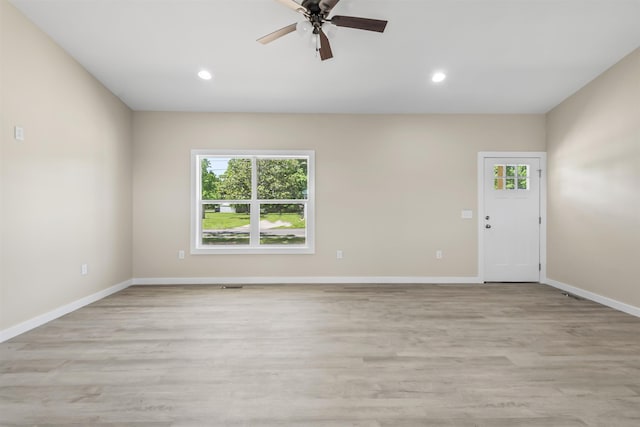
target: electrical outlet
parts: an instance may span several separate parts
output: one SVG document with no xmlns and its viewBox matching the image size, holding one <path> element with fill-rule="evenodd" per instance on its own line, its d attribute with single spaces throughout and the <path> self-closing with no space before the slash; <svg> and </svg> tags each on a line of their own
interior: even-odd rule
<svg viewBox="0 0 640 427">
<path fill-rule="evenodd" d="M 443 257 L 443 251 L 441 250 L 437 250 L 436 253 L 436 259 L 442 259 Z"/>
<path fill-rule="evenodd" d="M 185 259 L 185 251 L 183 250 L 179 250 L 178 253 L 178 259 Z"/>
<path fill-rule="evenodd" d="M 343 257 L 343 251 L 341 250 L 337 250 L 336 255 L 336 259 L 341 260 L 339 259 L 343 259 L 344 255 Z"/>
<path fill-rule="evenodd" d="M 81 275 L 84 276 L 88 275 L 88 264 L 82 264 L 81 267 Z"/>
</svg>

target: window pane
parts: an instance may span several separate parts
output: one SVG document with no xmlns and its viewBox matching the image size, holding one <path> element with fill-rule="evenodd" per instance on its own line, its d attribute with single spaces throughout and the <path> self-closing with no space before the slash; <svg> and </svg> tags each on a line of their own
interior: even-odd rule
<svg viewBox="0 0 640 427">
<path fill-rule="evenodd" d="M 260 243 L 263 245 L 304 245 L 306 242 L 306 231 L 305 204 L 261 204 L 260 211 Z"/>
<path fill-rule="evenodd" d="M 215 164 L 217 159 L 209 158 L 201 158 L 201 187 L 202 191 L 201 198 L 203 200 L 215 200 L 220 198 L 219 194 L 218 185 L 220 180 L 219 176 L 223 173 L 215 169 Z"/>
<path fill-rule="evenodd" d="M 258 199 L 284 200 L 286 199 L 303 200 L 307 200 L 307 185 L 308 181 L 307 172 L 307 159 L 257 159 L 258 177 Z"/>
<path fill-rule="evenodd" d="M 507 190 L 511 190 L 516 188 L 516 180 L 514 179 L 506 179 L 506 182 L 505 187 Z"/>
<path fill-rule="evenodd" d="M 495 165 L 494 168 L 494 177 L 497 178 L 504 177 L 504 165 Z"/>
<path fill-rule="evenodd" d="M 529 165 L 518 165 L 518 177 L 522 177 L 524 178 L 529 177 Z"/>
<path fill-rule="evenodd" d="M 204 198 L 204 176 L 203 179 L 203 200 L 251 200 L 251 160 L 240 158 L 208 158 L 212 165 L 212 170 L 216 175 L 219 182 L 216 183 L 216 193 L 212 193 L 218 197 L 212 199 Z"/>
<path fill-rule="evenodd" d="M 507 165 L 506 168 L 506 176 L 509 177 L 514 177 L 516 174 L 516 166 L 514 165 Z"/>
<path fill-rule="evenodd" d="M 202 245 L 249 245 L 250 241 L 250 204 L 228 204 L 204 204 L 201 217 L 202 225 Z"/>
<path fill-rule="evenodd" d="M 528 190 L 529 188 L 529 179 L 521 178 L 519 179 L 518 180 L 518 189 L 523 190 Z"/>
<path fill-rule="evenodd" d="M 494 179 L 494 189 L 497 190 L 503 190 L 504 188 L 504 179 L 502 178 L 496 178 L 498 179 Z"/>
</svg>

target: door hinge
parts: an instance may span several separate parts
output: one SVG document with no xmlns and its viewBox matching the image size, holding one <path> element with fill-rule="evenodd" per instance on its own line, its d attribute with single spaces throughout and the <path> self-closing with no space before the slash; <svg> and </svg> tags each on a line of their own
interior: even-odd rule
<svg viewBox="0 0 640 427">
<path fill-rule="evenodd" d="M 539 271 L 541 271 L 541 263 L 539 263 Z"/>
<path fill-rule="evenodd" d="M 539 177 L 540 178 L 542 178 L 542 169 L 538 169 Z"/>
<path fill-rule="evenodd" d="M 539 217 L 539 223 L 541 226 L 542 222 L 541 217 Z"/>
</svg>

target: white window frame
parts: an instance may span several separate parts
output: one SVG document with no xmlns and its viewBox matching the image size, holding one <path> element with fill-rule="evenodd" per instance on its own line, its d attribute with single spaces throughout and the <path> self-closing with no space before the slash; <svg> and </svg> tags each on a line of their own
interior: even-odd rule
<svg viewBox="0 0 640 427">
<path fill-rule="evenodd" d="M 191 151 L 191 244 L 190 253 L 195 255 L 203 254 L 315 254 L 315 152 L 308 150 L 236 150 L 200 149 Z M 209 156 L 236 158 L 247 158 L 252 159 L 252 196 L 250 200 L 234 201 L 224 201 L 228 203 L 245 203 L 250 205 L 250 224 L 251 236 L 258 236 L 253 238 L 249 245 L 236 246 L 218 246 L 202 245 L 201 240 L 202 231 L 200 218 L 201 212 L 200 207 L 202 203 L 201 174 L 201 168 L 200 159 Z M 263 200 L 257 198 L 257 171 L 255 165 L 258 158 L 284 159 L 307 157 L 307 172 L 308 176 L 306 200 L 289 201 L 289 203 L 301 202 L 306 204 L 305 220 L 306 228 L 305 245 L 259 245 L 260 221 L 260 204 L 285 202 L 277 200 Z"/>
</svg>

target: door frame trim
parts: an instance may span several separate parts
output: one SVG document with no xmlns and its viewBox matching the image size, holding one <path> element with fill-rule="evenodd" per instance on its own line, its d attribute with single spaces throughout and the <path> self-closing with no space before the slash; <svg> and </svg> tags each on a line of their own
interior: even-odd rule
<svg viewBox="0 0 640 427">
<path fill-rule="evenodd" d="M 499 151 L 493 152 L 488 151 L 484 152 L 478 152 L 477 165 L 477 183 L 478 197 L 477 214 L 478 246 L 478 278 L 481 283 L 485 283 L 484 252 L 484 222 L 482 219 L 485 215 L 484 208 L 484 167 L 485 159 L 492 158 L 537 158 L 540 162 L 540 167 L 542 171 L 540 181 L 540 215 L 542 220 L 540 227 L 540 252 L 539 256 L 541 267 L 539 277 L 539 281 L 546 277 L 547 239 L 547 177 L 546 179 L 547 166 L 546 162 L 547 156 L 546 152 L 503 152 Z"/>
</svg>

